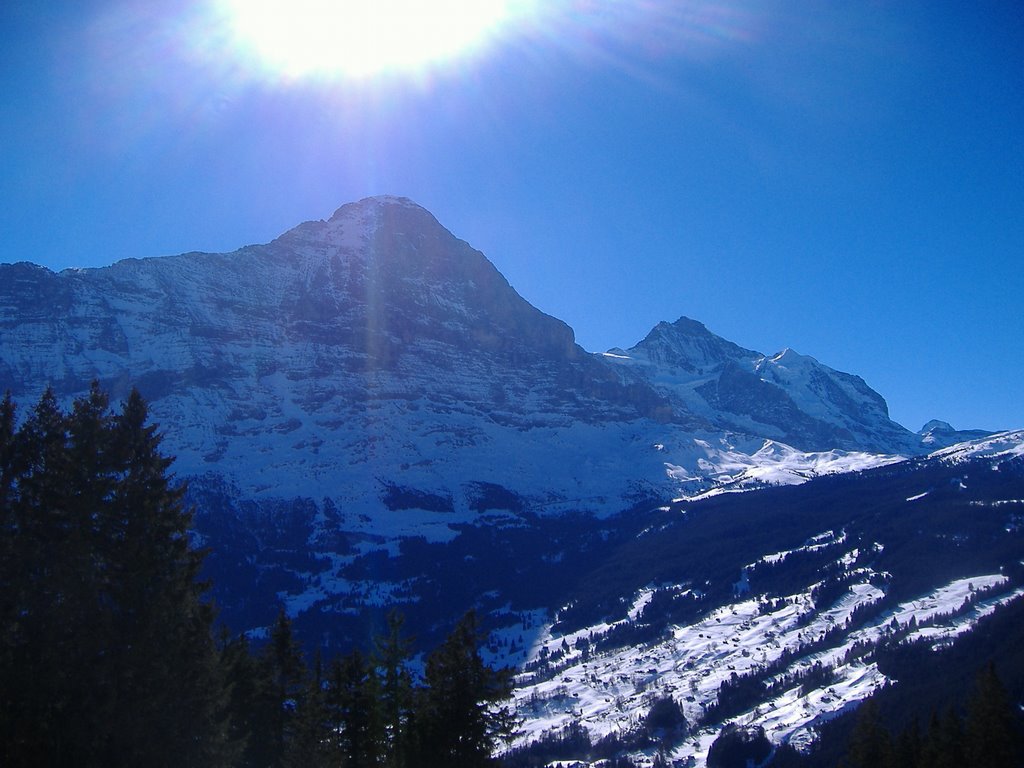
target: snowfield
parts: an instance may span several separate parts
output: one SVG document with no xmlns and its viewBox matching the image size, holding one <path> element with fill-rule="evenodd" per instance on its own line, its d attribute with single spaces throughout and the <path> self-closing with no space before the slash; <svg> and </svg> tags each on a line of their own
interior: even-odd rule
<svg viewBox="0 0 1024 768">
<path fill-rule="evenodd" d="M 698 467 L 698 471 L 666 462 L 666 471 L 669 478 L 678 482 L 683 492 L 682 499 L 697 500 L 722 493 L 752 490 L 767 486 L 798 485 L 816 477 L 840 473 L 862 471 L 876 467 L 885 466 L 906 460 L 905 456 L 835 450 L 824 452 L 803 452 L 773 440 L 766 440 L 760 448 L 749 453 L 725 445 L 715 446 L 709 441 L 694 439 L 694 447 L 705 453 L 690 462 Z"/>
<path fill-rule="evenodd" d="M 931 453 L 930 457 L 938 458 L 953 464 L 975 458 L 990 457 L 999 457 L 1010 458 L 1024 455 L 1024 430 L 1011 430 L 992 435 L 987 438 L 960 443 Z"/>
</svg>

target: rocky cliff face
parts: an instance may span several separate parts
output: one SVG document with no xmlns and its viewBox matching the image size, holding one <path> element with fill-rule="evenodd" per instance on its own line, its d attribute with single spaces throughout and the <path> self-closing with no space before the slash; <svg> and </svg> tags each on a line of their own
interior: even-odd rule
<svg viewBox="0 0 1024 768">
<path fill-rule="evenodd" d="M 94 377 L 118 395 L 134 384 L 149 399 L 182 475 L 221 474 L 247 495 L 339 496 L 370 514 L 395 485 L 448 498 L 447 507 L 466 509 L 464 482 L 511 484 L 517 494 L 565 494 L 565 476 L 576 476 L 596 433 L 668 416 L 663 397 L 641 383 L 623 383 L 602 363 L 576 345 L 571 328 L 529 306 L 482 255 L 441 227 L 428 212 L 403 199 L 381 198 L 345 206 L 328 220 L 302 224 L 271 243 L 226 254 L 195 254 L 120 263 L 105 269 L 53 273 L 27 264 L 2 267 L 0 386 L 29 401 L 49 384 L 64 396 L 81 392 Z M 559 449 L 542 449 L 554 437 Z"/>
<path fill-rule="evenodd" d="M 631 350 L 592 355 L 576 345 L 570 327 L 538 311 L 516 293 L 484 256 L 446 230 L 425 210 L 403 198 L 383 197 L 343 206 L 328 220 L 303 223 L 272 242 L 224 254 L 193 253 L 57 274 L 30 264 L 0 265 L 0 385 L 29 407 L 47 385 L 71 399 L 97 378 L 116 398 L 135 385 L 149 401 L 180 478 L 189 480 L 200 531 L 215 546 L 225 584 L 237 579 L 239 593 L 266 592 L 283 600 L 295 614 L 315 604 L 343 612 L 371 602 L 409 597 L 415 568 L 387 587 L 364 566 L 372 552 L 404 553 L 407 542 L 449 543 L 474 526 L 520 526 L 565 514 L 605 515 L 728 480 L 795 482 L 847 462 L 846 450 L 894 453 L 915 447 L 917 438 L 888 419 L 884 400 L 859 380 L 789 351 L 770 358 L 719 338 L 691 319 L 660 325 Z M 854 466 L 873 462 L 859 452 Z M 787 474 L 763 470 L 785 465 Z"/>
</svg>

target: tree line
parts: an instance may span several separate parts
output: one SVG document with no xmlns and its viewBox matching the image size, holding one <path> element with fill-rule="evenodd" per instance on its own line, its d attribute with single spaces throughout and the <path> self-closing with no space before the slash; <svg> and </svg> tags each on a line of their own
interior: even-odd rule
<svg viewBox="0 0 1024 768">
<path fill-rule="evenodd" d="M 485 639 L 475 615 L 467 614 L 438 648 L 428 655 L 419 676 L 411 671 L 410 639 L 403 637 L 401 616 L 394 615 L 368 655 L 356 650 L 325 663 L 317 656 L 309 664 L 282 611 L 261 648 L 215 628 L 215 613 L 200 575 L 204 554 L 190 539 L 191 512 L 183 505 L 183 488 L 175 483 L 143 398 L 134 390 L 116 413 L 97 384 L 65 412 L 49 390 L 20 423 L 10 394 L 0 404 L 0 764 L 7 766 L 377 766 L 399 768 L 473 768 L 492 765 L 494 747 L 514 731 L 510 672 L 490 670 L 477 651 Z"/>
<path fill-rule="evenodd" d="M 875 699 L 868 699 L 860 709 L 849 743 L 844 765 L 848 768 L 947 768 L 1012 768 L 1018 764 L 1018 734 L 1014 708 L 993 664 L 989 664 L 979 673 L 964 715 L 952 707 L 942 712 L 933 709 L 926 729 L 922 729 L 917 720 L 895 733 L 885 725 Z"/>
<path fill-rule="evenodd" d="M 842 768 L 1015 768 L 1021 764 L 1021 718 L 993 664 L 989 662 L 977 675 L 963 712 L 953 705 L 941 711 L 933 707 L 925 727 L 915 715 L 902 728 L 893 728 L 886 720 L 876 695 L 867 698 L 857 709 L 851 731 L 840 738 L 840 748 L 828 750 L 828 755 L 813 754 L 803 757 L 788 747 L 779 750 L 770 764 L 773 768 L 797 768 L 801 766 L 838 765 Z"/>
</svg>

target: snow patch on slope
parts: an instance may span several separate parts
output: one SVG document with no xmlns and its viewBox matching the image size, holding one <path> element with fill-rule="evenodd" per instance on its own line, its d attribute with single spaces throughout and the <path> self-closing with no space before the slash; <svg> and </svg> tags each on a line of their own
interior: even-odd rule
<svg viewBox="0 0 1024 768">
<path fill-rule="evenodd" d="M 1011 458 L 1024 456 L 1024 430 L 1014 430 L 998 433 L 982 439 L 957 444 L 931 453 L 929 458 L 937 458 L 952 464 L 976 458 Z"/>
</svg>

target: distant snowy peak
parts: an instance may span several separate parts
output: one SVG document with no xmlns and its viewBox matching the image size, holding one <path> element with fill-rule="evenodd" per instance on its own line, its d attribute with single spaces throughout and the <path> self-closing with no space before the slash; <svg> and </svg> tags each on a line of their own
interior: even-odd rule
<svg viewBox="0 0 1024 768">
<path fill-rule="evenodd" d="M 889 419 L 888 408 L 884 398 L 868 386 L 860 377 L 839 371 L 822 364 L 813 357 L 802 355 L 788 348 L 772 357 L 764 357 L 755 366 L 755 372 L 767 381 L 777 384 L 788 392 L 805 412 L 813 417 L 854 429 L 857 423 L 870 420 L 887 427 L 892 423 Z"/>
<path fill-rule="evenodd" d="M 694 500 L 727 493 L 753 490 L 767 486 L 798 485 L 821 476 L 863 471 L 907 462 L 906 456 L 854 451 L 833 450 L 820 452 L 805 452 L 768 439 L 758 450 L 752 450 L 748 445 L 742 448 L 697 439 L 693 442 L 700 455 L 698 459 L 690 463 L 700 468 L 695 473 L 681 466 L 669 465 L 669 475 L 680 484 L 681 498 Z M 977 459 L 993 460 L 993 466 L 1003 461 L 1024 456 L 1024 429 L 991 434 L 937 450 L 922 459 L 954 464 Z M 906 463 L 908 470 L 913 470 L 918 463 Z"/>
<path fill-rule="evenodd" d="M 661 322 L 639 343 L 627 352 L 630 356 L 667 369 L 674 369 L 696 375 L 719 367 L 731 361 L 735 362 L 758 357 L 758 353 L 743 348 L 709 331 L 704 324 L 684 316 L 673 323 Z"/>
<path fill-rule="evenodd" d="M 628 375 L 647 380 L 689 410 L 721 428 L 768 437 L 810 452 L 835 448 L 896 454 L 916 450 L 917 437 L 890 419 L 884 399 L 857 376 L 835 370 L 789 348 L 773 356 L 746 349 L 714 334 L 699 322 L 684 317 L 673 323 L 659 323 L 644 340 L 628 350 L 614 349 L 602 356 Z"/>
<path fill-rule="evenodd" d="M 923 426 L 919 433 L 924 450 L 932 451 L 975 440 L 982 440 L 996 433 L 984 430 L 957 430 L 947 422 L 939 420 L 931 420 Z"/>
</svg>

